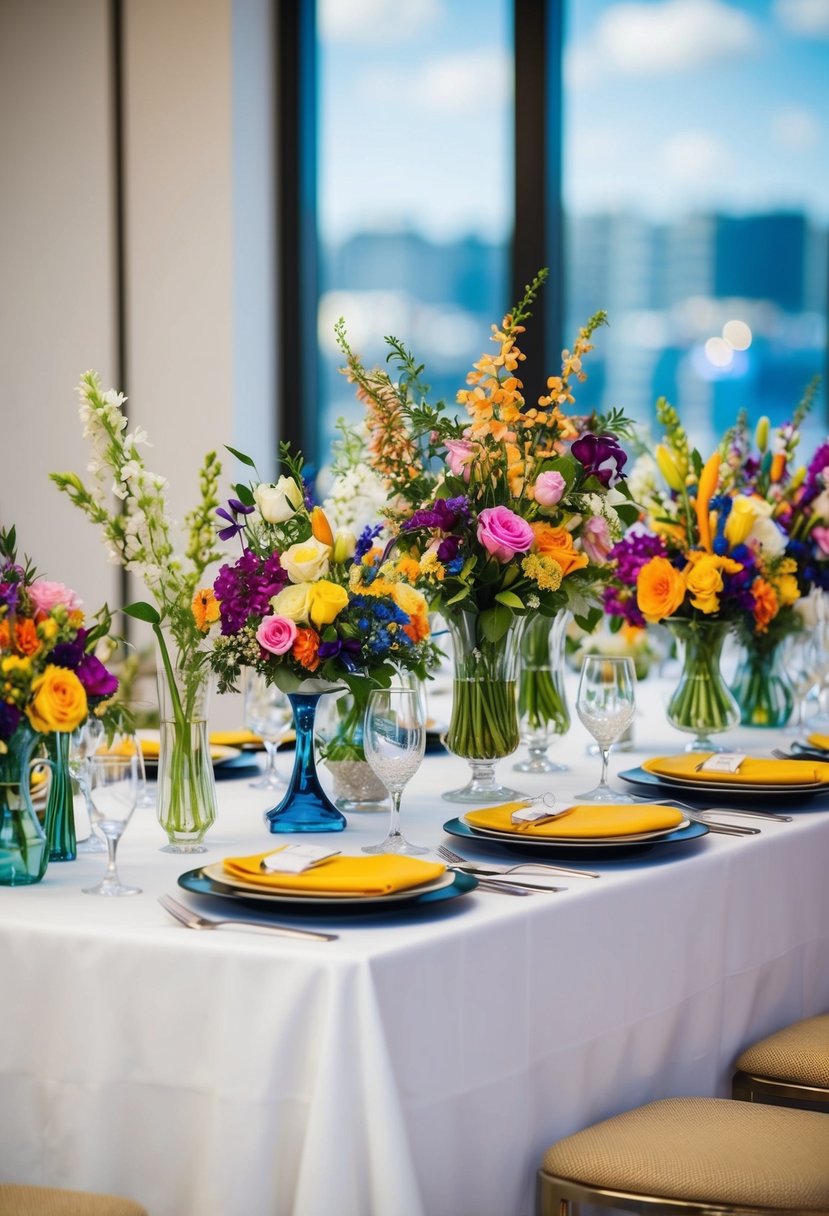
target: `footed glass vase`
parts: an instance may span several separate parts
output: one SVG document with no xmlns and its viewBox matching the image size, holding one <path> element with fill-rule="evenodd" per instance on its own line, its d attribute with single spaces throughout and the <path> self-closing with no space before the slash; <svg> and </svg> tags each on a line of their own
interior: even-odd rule
<svg viewBox="0 0 829 1216">
<path fill-rule="evenodd" d="M 8 741 L 6 751 L 0 755 L 0 885 L 9 886 L 30 885 L 41 880 L 46 870 L 49 858 L 49 846 L 45 832 L 38 819 L 31 797 L 31 768 L 39 762 L 33 759 L 33 752 L 43 737 L 29 726 L 27 722 L 22 722 Z"/>
<path fill-rule="evenodd" d="M 740 720 L 743 725 L 770 728 L 783 727 L 789 722 L 794 706 L 794 689 L 782 660 L 786 638 L 770 638 L 766 635 L 757 635 L 744 644 L 742 657 L 730 688 L 740 708 Z"/>
<path fill-rule="evenodd" d="M 327 796 L 320 783 L 316 768 L 314 749 L 315 717 L 319 699 L 337 686 L 328 689 L 307 693 L 294 692 L 288 694 L 293 713 L 296 738 L 294 765 L 286 793 L 278 804 L 264 815 L 271 833 L 325 832 L 342 831 L 346 826 L 346 818 Z"/>
<path fill-rule="evenodd" d="M 216 787 L 208 736 L 207 712 L 211 677 L 210 669 L 197 659 L 185 663 L 178 655 L 175 664 L 171 658 L 171 647 L 159 647 L 158 685 L 160 720 L 160 746 L 158 770 L 157 817 L 169 840 L 162 851 L 176 853 L 200 853 L 206 851 L 202 839 L 217 817 Z"/>
<path fill-rule="evenodd" d="M 539 615 L 531 619 L 524 630 L 520 650 L 521 660 L 518 697 L 519 728 L 521 739 L 528 749 L 528 758 L 517 762 L 513 767 L 515 771 L 531 773 L 567 772 L 568 766 L 551 760 L 547 755 L 547 750 L 554 736 L 566 733 L 571 723 L 565 699 L 564 682 L 564 646 L 569 613 L 565 610 L 559 612 L 552 618 Z"/>
<path fill-rule="evenodd" d="M 501 785 L 495 778 L 496 761 L 512 754 L 520 742 L 517 706 L 517 678 L 520 642 L 526 621 L 521 617 L 514 617 L 506 633 L 495 642 L 489 640 L 481 628 L 480 615 L 475 612 L 460 612 L 445 618 L 453 641 L 454 657 L 453 704 L 446 745 L 451 752 L 468 760 L 472 772 L 470 780 L 464 787 L 443 793 L 443 798 L 449 801 L 475 804 L 508 801 L 523 797 L 521 792 Z"/>
<path fill-rule="evenodd" d="M 714 752 L 724 750 L 711 739 L 711 735 L 728 730 L 740 721 L 740 709 L 724 681 L 720 669 L 721 651 L 730 627 L 728 623 L 715 620 L 669 620 L 665 623 L 680 645 L 682 668 L 680 682 L 667 707 L 667 719 L 678 729 L 696 736 L 684 750 Z"/>
<path fill-rule="evenodd" d="M 44 826 L 49 846 L 49 862 L 73 861 L 77 855 L 77 846 L 74 813 L 74 800 L 69 762 L 71 734 L 66 732 L 55 732 L 46 736 L 46 744 L 51 766 L 51 779 L 45 815 Z"/>
</svg>

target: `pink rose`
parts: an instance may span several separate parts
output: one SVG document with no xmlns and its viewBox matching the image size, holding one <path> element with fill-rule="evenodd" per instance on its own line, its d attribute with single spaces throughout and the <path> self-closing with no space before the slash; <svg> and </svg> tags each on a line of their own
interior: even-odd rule
<svg viewBox="0 0 829 1216">
<path fill-rule="evenodd" d="M 475 447 L 471 441 L 465 440 L 447 440 L 446 445 L 448 453 L 447 462 L 451 472 L 455 476 L 463 476 L 465 481 L 469 483 L 471 471 L 470 466 L 474 457 Z"/>
<path fill-rule="evenodd" d="M 256 638 L 262 648 L 276 655 L 283 655 L 290 650 L 297 636 L 297 625 L 291 620 L 282 616 L 272 615 L 264 618 L 256 631 Z"/>
<path fill-rule="evenodd" d="M 566 484 L 564 477 L 558 471 L 548 471 L 540 474 L 535 483 L 534 489 L 535 499 L 538 504 L 543 507 L 550 507 L 556 505 L 562 497 Z"/>
<path fill-rule="evenodd" d="M 602 517 L 591 517 L 586 522 L 583 529 L 581 539 L 583 551 L 592 563 L 599 564 L 604 564 L 608 558 L 612 545 L 607 523 Z"/>
<path fill-rule="evenodd" d="M 829 555 L 829 528 L 821 526 L 817 526 L 812 529 L 810 535 L 816 542 L 822 554 Z"/>
<path fill-rule="evenodd" d="M 484 509 L 479 515 L 477 525 L 477 537 L 486 550 L 500 562 L 507 563 L 518 553 L 528 551 L 533 543 L 534 534 L 529 524 L 519 516 L 504 506 Z"/>
<path fill-rule="evenodd" d="M 59 606 L 65 607 L 69 612 L 79 610 L 82 605 L 82 601 L 75 592 L 61 583 L 44 580 L 37 580 L 30 586 L 28 591 L 37 613 L 49 613 Z"/>
</svg>

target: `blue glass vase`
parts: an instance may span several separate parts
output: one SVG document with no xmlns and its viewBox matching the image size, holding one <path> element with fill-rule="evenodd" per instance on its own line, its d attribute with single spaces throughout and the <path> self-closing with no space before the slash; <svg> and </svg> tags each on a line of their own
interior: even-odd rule
<svg viewBox="0 0 829 1216">
<path fill-rule="evenodd" d="M 314 724 L 317 705 L 323 692 L 309 693 L 289 693 L 288 697 L 292 707 L 296 737 L 296 746 L 294 764 L 287 791 L 278 805 L 265 815 L 271 833 L 330 832 L 342 831 L 346 826 L 346 818 L 328 798 L 320 783 L 316 769 L 314 751 Z"/>
</svg>

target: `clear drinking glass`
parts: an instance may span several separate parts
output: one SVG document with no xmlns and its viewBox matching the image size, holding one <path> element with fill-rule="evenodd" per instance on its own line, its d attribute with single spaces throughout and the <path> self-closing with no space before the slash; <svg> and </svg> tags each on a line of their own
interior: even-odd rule
<svg viewBox="0 0 829 1216">
<path fill-rule="evenodd" d="M 789 635 L 785 640 L 783 655 L 784 664 L 795 693 L 793 712 L 791 720 L 785 729 L 785 734 L 797 737 L 804 737 L 806 733 L 807 706 L 810 696 L 821 680 L 821 658 L 818 645 L 812 632 L 807 629 L 803 629 Z"/>
<path fill-rule="evenodd" d="M 103 838 L 95 831 L 90 791 L 90 771 L 91 757 L 101 744 L 104 736 L 104 726 L 100 720 L 91 716 L 71 734 L 69 756 L 69 770 L 83 797 L 90 824 L 90 830 L 87 838 L 77 842 L 77 853 L 103 853 L 107 851 Z"/>
<path fill-rule="evenodd" d="M 635 709 L 635 689 L 636 679 L 632 658 L 589 655 L 583 659 L 576 705 L 579 718 L 598 744 L 602 759 L 601 778 L 598 787 L 576 796 L 587 801 L 618 803 L 633 801 L 630 797 L 611 788 L 607 780 L 608 759 L 612 743 L 621 736 L 633 720 Z"/>
<path fill-rule="evenodd" d="M 244 710 L 245 727 L 261 737 L 267 753 L 267 763 L 264 775 L 249 783 L 251 788 L 269 790 L 285 788 L 287 782 L 277 772 L 276 759 L 279 746 L 291 730 L 293 718 L 291 706 L 286 693 L 257 674 L 249 672 L 245 687 Z"/>
<path fill-rule="evenodd" d="M 367 760 L 373 771 L 388 790 L 391 798 L 391 814 L 388 834 L 380 844 L 363 847 L 365 853 L 391 853 L 413 855 L 428 853 L 429 849 L 411 844 L 403 836 L 400 830 L 400 803 L 403 789 L 419 768 L 425 749 L 425 719 L 423 698 L 413 688 L 394 687 L 387 689 L 373 690 L 369 695 L 364 728 L 364 748 Z"/>
<path fill-rule="evenodd" d="M 108 861 L 104 878 L 97 886 L 83 889 L 84 893 L 105 896 L 125 896 L 141 893 L 139 888 L 125 885 L 121 882 L 116 867 L 116 852 L 118 843 L 135 808 L 139 792 L 139 776 L 138 751 L 128 754 L 116 754 L 110 751 L 104 754 L 96 753 L 90 758 L 89 768 L 92 821 L 105 838 L 108 852 Z"/>
</svg>

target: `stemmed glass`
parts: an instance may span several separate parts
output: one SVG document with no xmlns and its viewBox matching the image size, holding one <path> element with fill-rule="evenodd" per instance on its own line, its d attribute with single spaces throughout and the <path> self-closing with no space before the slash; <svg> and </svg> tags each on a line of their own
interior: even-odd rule
<svg viewBox="0 0 829 1216">
<path fill-rule="evenodd" d="M 588 654 L 583 660 L 576 704 L 579 718 L 599 745 L 602 761 L 601 778 L 598 787 L 577 796 L 591 802 L 623 803 L 633 801 L 630 797 L 611 788 L 607 781 L 608 759 L 612 743 L 621 736 L 633 720 L 635 709 L 635 673 L 632 659 Z"/>
<path fill-rule="evenodd" d="M 141 894 L 140 888 L 125 885 L 121 882 L 116 867 L 116 851 L 119 840 L 136 807 L 139 791 L 138 753 L 118 755 L 110 752 L 105 754 L 96 753 L 91 757 L 89 769 L 91 802 L 93 821 L 107 842 L 108 862 L 104 878 L 97 886 L 83 889 L 84 893 L 109 897 Z"/>
<path fill-rule="evenodd" d="M 400 803 L 403 789 L 419 768 L 425 749 L 425 718 L 422 698 L 414 688 L 393 687 L 372 690 L 369 695 L 364 728 L 363 743 L 367 761 L 375 774 L 388 790 L 391 798 L 391 814 L 388 834 L 380 844 L 363 846 L 363 852 L 415 855 L 430 852 L 427 848 L 413 845 L 404 838 L 400 830 Z"/>
<path fill-rule="evenodd" d="M 249 673 L 245 688 L 244 707 L 245 726 L 262 738 L 267 754 L 267 763 L 264 775 L 249 783 L 251 788 L 265 790 L 282 789 L 287 783 L 276 770 L 276 759 L 279 746 L 289 733 L 293 719 L 291 706 L 286 693 L 256 673 Z"/>
<path fill-rule="evenodd" d="M 819 647 L 810 631 L 803 629 L 789 635 L 784 644 L 784 663 L 794 691 L 794 703 L 792 719 L 785 729 L 785 734 L 800 737 L 805 736 L 806 724 L 806 707 L 811 693 L 819 683 L 821 678 Z"/>
<path fill-rule="evenodd" d="M 70 774 L 78 786 L 88 814 L 90 829 L 87 839 L 77 841 L 77 853 L 103 853 L 107 850 L 104 841 L 95 830 L 93 820 L 93 811 L 90 790 L 90 771 L 91 758 L 101 743 L 104 733 L 103 722 L 91 715 L 85 722 L 71 734 L 68 762 Z"/>
</svg>

